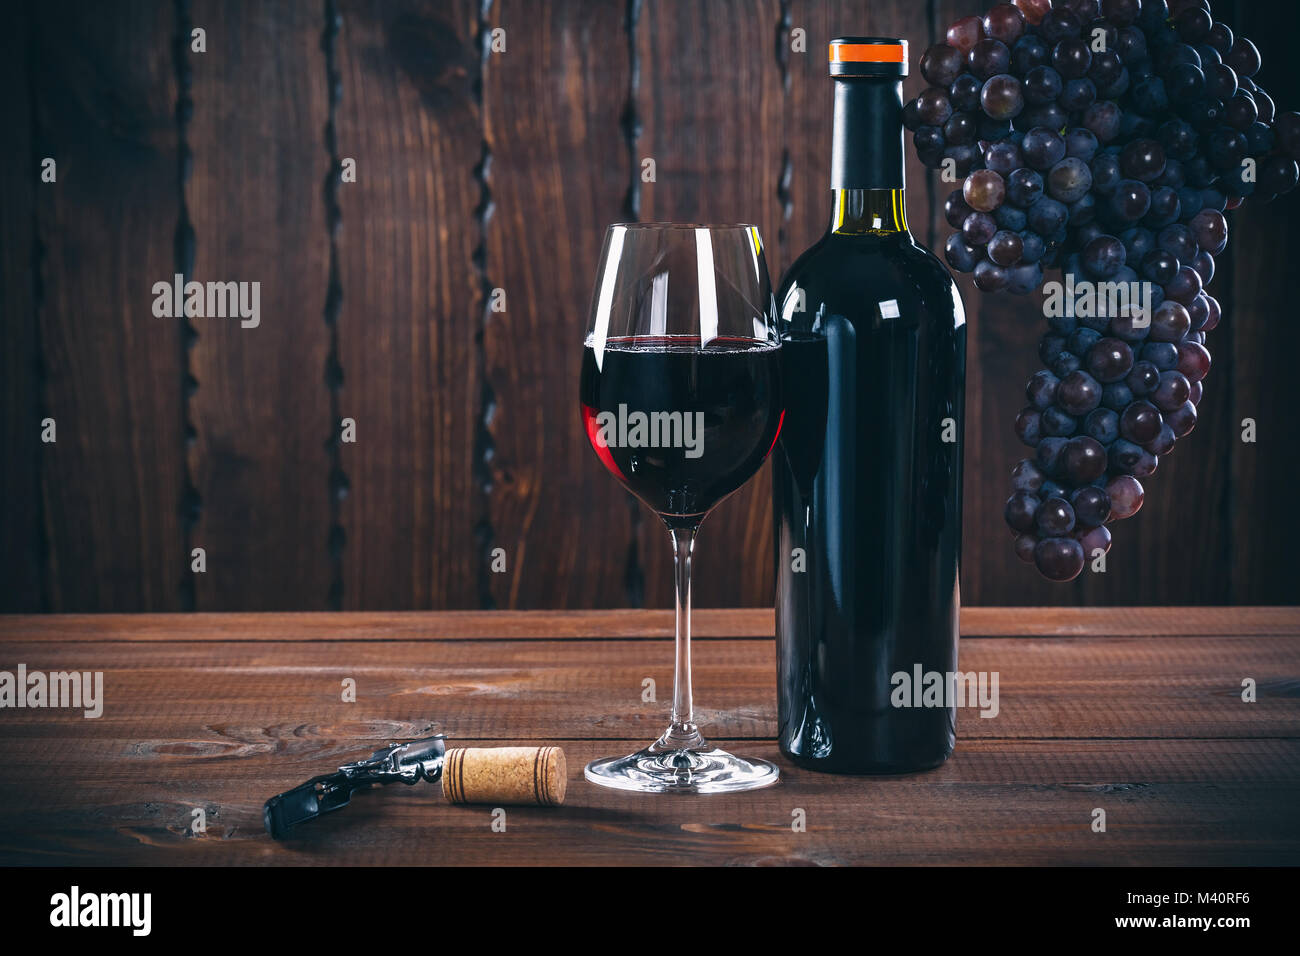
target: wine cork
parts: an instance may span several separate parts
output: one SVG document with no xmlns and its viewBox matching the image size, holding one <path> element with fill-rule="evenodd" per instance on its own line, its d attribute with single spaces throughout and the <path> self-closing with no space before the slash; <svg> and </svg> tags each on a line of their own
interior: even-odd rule
<svg viewBox="0 0 1300 956">
<path fill-rule="evenodd" d="M 444 797 L 452 804 L 482 803 L 507 804 L 559 805 L 563 803 L 566 790 L 566 764 L 564 752 L 559 746 L 539 747 L 471 748 L 448 749 L 444 758 L 443 777 Z"/>
</svg>

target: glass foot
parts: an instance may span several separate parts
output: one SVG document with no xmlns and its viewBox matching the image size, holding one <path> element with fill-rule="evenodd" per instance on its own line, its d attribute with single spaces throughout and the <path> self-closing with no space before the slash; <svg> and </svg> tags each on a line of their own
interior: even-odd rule
<svg viewBox="0 0 1300 956">
<path fill-rule="evenodd" d="M 585 778 L 596 785 L 624 791 L 682 793 L 728 793 L 764 788 L 778 782 L 779 770 L 774 764 L 760 759 L 742 758 L 713 747 L 701 737 L 691 746 L 674 745 L 668 735 L 633 755 L 595 760 L 585 767 Z"/>
</svg>

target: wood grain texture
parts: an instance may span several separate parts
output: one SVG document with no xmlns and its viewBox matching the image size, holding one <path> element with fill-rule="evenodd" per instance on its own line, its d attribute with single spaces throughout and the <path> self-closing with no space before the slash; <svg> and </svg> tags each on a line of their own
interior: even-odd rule
<svg viewBox="0 0 1300 956">
<path fill-rule="evenodd" d="M 7 132 L 0 146 L 0 228 L 0 316 L 4 317 L 5 346 L 0 358 L 0 446 L 6 453 L 0 475 L 0 612 L 41 611 L 49 595 L 43 595 L 44 558 L 40 472 L 42 403 L 38 278 L 42 256 L 38 250 L 35 212 L 37 188 L 53 185 L 40 183 L 31 85 L 34 51 L 29 43 L 34 34 L 30 11 L 24 7 L 14 11 L 7 30 L 0 37 L 0 87 L 8 92 L 0 101 L 0 127 Z"/>
<path fill-rule="evenodd" d="M 341 446 L 351 489 L 343 508 L 345 603 L 347 608 L 477 608 L 477 557 L 473 544 L 477 492 L 472 465 L 479 385 L 475 357 L 478 321 L 472 253 L 477 240 L 473 211 L 479 195 L 472 170 L 479 157 L 482 118 L 473 91 L 479 60 L 472 46 L 473 4 L 358 2 L 343 3 L 344 26 L 338 42 L 343 94 L 338 123 L 341 155 L 357 160 L 357 182 L 341 185 L 343 224 L 338 240 L 344 303 L 338 338 L 347 379 L 340 395 L 346 415 L 357 420 L 358 442 Z"/>
<path fill-rule="evenodd" d="M 655 160 L 656 181 L 642 185 L 643 218 L 649 221 L 755 224 L 764 240 L 773 288 L 780 278 L 779 262 L 770 257 L 779 231 L 780 211 L 773 192 L 780 173 L 783 123 L 780 80 L 772 47 L 780 12 L 776 0 L 701 4 L 693 0 L 650 0 L 645 5 L 637 46 L 642 65 L 642 113 L 645 125 L 638 156 Z M 773 526 L 770 468 L 765 464 L 755 477 L 712 512 L 700 532 L 693 563 L 692 599 L 702 606 L 771 604 L 774 586 L 771 562 Z M 660 522 L 649 514 L 640 525 L 647 601 L 650 606 L 672 606 L 674 569 L 668 537 Z"/>
<path fill-rule="evenodd" d="M 1289 388 L 1296 375 L 1285 342 L 1295 309 L 1293 292 L 1300 247 L 1294 223 L 1300 212 L 1300 193 L 1294 192 L 1269 204 L 1248 203 L 1230 215 L 1230 253 L 1219 262 L 1231 270 L 1233 297 L 1225 301 L 1223 323 L 1210 339 L 1230 339 L 1234 345 L 1225 363 L 1216 352 L 1211 385 L 1227 378 L 1232 384 L 1231 409 L 1205 439 L 1232 453 L 1231 494 L 1220 512 L 1232 535 L 1232 550 L 1223 566 L 1236 601 L 1296 601 L 1297 588 L 1292 563 L 1285 558 L 1300 533 L 1300 515 L 1276 505 L 1290 496 L 1300 443 L 1300 421 L 1289 413 Z M 1283 111 L 1300 109 L 1300 90 L 1290 38 L 1300 29 L 1300 7 L 1294 4 L 1269 4 L 1265 10 L 1255 3 L 1238 2 L 1238 29 L 1257 43 L 1265 64 L 1257 78 Z M 1254 444 L 1241 441 L 1244 419 L 1256 421 L 1258 437 Z M 1273 383 L 1287 383 L 1288 394 L 1275 393 Z"/>
<path fill-rule="evenodd" d="M 825 41 L 840 33 L 900 34 L 912 43 L 911 96 L 923 87 L 918 59 L 951 18 L 987 8 L 987 0 L 719 0 L 704 7 L 682 0 L 341 1 L 338 151 L 358 162 L 358 181 L 340 186 L 340 414 L 356 419 L 359 440 L 338 450 L 351 490 L 340 509 L 342 605 L 351 609 L 617 607 L 637 601 L 662 609 L 671 603 L 670 553 L 660 524 L 599 468 L 575 412 L 581 336 L 605 225 L 625 216 L 625 196 L 643 157 L 656 159 L 657 181 L 638 185 L 640 218 L 755 220 L 764 234 L 773 280 L 825 230 L 831 123 Z M 247 331 L 230 319 L 199 320 L 190 411 L 197 441 L 185 450 L 179 322 L 151 316 L 151 283 L 171 276 L 178 213 L 174 4 L 73 4 L 19 10 L 5 35 L 0 256 L 3 321 L 0 610 L 179 611 L 188 562 L 180 501 L 187 468 L 204 500 L 191 544 L 207 549 L 208 571 L 194 580 L 200 610 L 325 609 L 337 568 L 330 560 L 328 330 L 323 320 L 330 239 L 322 186 L 329 166 L 323 2 L 280 7 L 193 0 L 191 19 L 207 31 L 208 52 L 187 57 L 194 73 L 193 176 L 186 194 L 198 238 L 198 278 L 261 281 L 263 325 Z M 1295 257 L 1294 195 L 1232 214 L 1232 244 L 1212 288 L 1227 306 L 1197 430 L 1160 467 L 1141 515 L 1118 526 L 1107 570 L 1061 588 L 1016 561 L 1001 516 L 1011 466 L 1025 454 L 1012 430 L 1043 323 L 1038 301 L 981 295 L 963 278 L 969 323 L 963 602 L 1052 606 L 1295 602 L 1288 557 L 1300 520 L 1288 501 L 1300 428 L 1289 407 L 1288 352 L 1275 344 Z M 767 469 L 706 522 L 696 554 L 696 605 L 769 607 L 772 597 Z M 1295 6 L 1220 0 L 1215 9 L 1262 48 L 1263 81 L 1283 108 L 1300 103 L 1300 89 L 1287 69 Z M 916 237 L 938 249 L 949 231 L 940 208 L 949 189 L 908 152 L 909 212 Z M 58 184 L 35 182 L 36 151 L 59 160 Z M 477 55 L 483 30 L 505 29 L 506 52 Z M 40 446 L 37 413 L 57 419 L 59 444 Z M 484 313 L 485 292 L 504 291 L 508 311 Z M 492 547 L 505 549 L 506 573 L 485 571 Z M 1259 443 L 1239 442 L 1244 417 L 1259 422 Z M 804 51 L 788 50 L 792 30 L 803 30 Z"/>
<path fill-rule="evenodd" d="M 487 230 L 485 275 L 490 287 L 505 291 L 506 311 L 488 313 L 483 334 L 489 387 L 496 403 L 489 427 L 492 445 L 490 511 L 491 542 L 505 551 L 507 572 L 488 575 L 497 607 L 623 606 L 627 603 L 626 562 L 632 540 L 630 497 L 600 465 L 580 424 L 578 388 L 588 310 L 606 225 L 621 219 L 623 198 L 631 173 L 620 125 L 629 85 L 623 3 L 581 2 L 494 3 L 490 25 L 506 30 L 507 51 L 488 56 L 485 91 L 486 139 L 491 151 L 491 195 L 496 207 Z M 482 560 L 478 554 L 455 552 L 442 560 Z"/>
<path fill-rule="evenodd" d="M 37 189 L 37 230 L 46 249 L 41 325 L 47 413 L 56 420 L 58 441 L 41 448 L 42 484 L 49 549 L 47 573 L 52 606 L 64 610 L 122 611 L 179 609 L 181 576 L 187 562 L 178 512 L 183 469 L 183 441 L 178 410 L 181 386 L 178 322 L 152 315 L 152 285 L 171 276 L 171 242 L 176 220 L 175 90 L 171 56 L 172 7 L 144 2 L 111 7 L 84 2 L 29 8 L 35 26 L 32 44 L 37 121 L 46 151 L 57 161 L 58 182 Z"/>
<path fill-rule="evenodd" d="M 326 292 L 328 241 L 321 188 L 329 164 L 321 130 L 326 116 L 326 74 L 320 39 L 324 21 L 321 4 L 246 7 L 203 0 L 193 3 L 193 23 L 208 30 L 208 53 L 192 54 L 194 113 L 188 135 L 195 158 L 188 206 L 197 237 L 196 281 L 260 281 L 260 326 L 245 329 L 237 318 L 192 319 L 200 337 L 189 358 L 198 385 L 189 404 L 197 436 L 189 461 L 204 506 L 191 543 L 206 550 L 207 571 L 196 576 L 196 606 L 201 609 L 314 609 L 328 607 L 328 464 L 324 442 L 330 434 L 329 395 L 324 381 L 328 340 L 322 317 Z"/>
<path fill-rule="evenodd" d="M 1300 862 L 1300 831 L 1293 810 L 1300 793 L 1300 659 L 1296 610 L 1246 609 L 1284 637 L 1085 637 L 963 641 L 963 668 L 1001 671 L 1001 711 L 995 719 L 959 714 L 957 752 L 942 768 L 925 774 L 876 778 L 822 775 L 787 765 L 774 745 L 771 644 L 749 638 L 703 641 L 696 658 L 702 721 L 726 747 L 781 762 L 782 782 L 759 793 L 679 801 L 604 792 L 581 779 L 585 762 L 642 744 L 662 728 L 664 703 L 640 703 L 640 677 L 670 678 L 668 641 L 658 662 L 645 641 L 558 639 L 573 623 L 557 615 L 392 615 L 388 641 L 349 639 L 362 615 L 223 615 L 0 618 L 0 644 L 7 660 L 49 669 L 104 669 L 105 714 L 96 721 L 54 710 L 6 710 L 0 748 L 0 864 L 429 864 L 432 827 L 438 862 L 472 864 L 1109 864 L 1294 865 Z M 432 718 L 461 745 L 556 744 L 568 754 L 569 796 L 563 808 L 511 808 L 505 835 L 491 832 L 489 807 L 448 808 L 434 784 L 359 793 L 351 806 L 277 845 L 261 831 L 261 804 L 268 796 L 392 740 L 420 735 Z M 526 640 L 409 639 L 400 623 L 420 617 L 430 633 L 469 637 L 531 624 Z M 1049 611 L 1001 610 L 1000 631 L 1030 633 Z M 321 626 L 310 646 L 284 639 L 267 627 L 297 620 Z M 1132 626 L 1130 611 L 1113 610 L 1089 624 L 1095 634 L 1122 633 Z M 627 629 L 661 635 L 661 614 L 629 611 Z M 1167 630 L 1180 618 L 1175 609 L 1145 609 L 1138 615 Z M 1240 702 L 1238 679 L 1245 672 L 1258 679 L 1259 703 Z M 1230 611 L 1188 611 L 1192 627 L 1221 623 Z M 339 702 L 341 677 L 357 678 L 358 702 Z M 172 639 L 142 644 L 127 638 L 168 629 Z M 1108 813 L 1105 835 L 1089 829 L 1097 806 Z M 189 830 L 196 806 L 207 814 L 207 833 Z M 795 807 L 806 811 L 807 833 L 790 830 Z M 68 784 L 66 765 L 79 767 L 75 785 Z M 725 611 L 741 622 L 756 612 Z"/>
<path fill-rule="evenodd" d="M 294 642 L 351 641 L 538 640 L 658 640 L 674 637 L 673 611 L 616 609 L 564 611 L 306 613 L 0 616 L 0 642 L 169 642 L 179 640 L 226 642 L 257 641 Z M 962 637 L 1215 637 L 1225 635 L 1290 638 L 1300 634 L 1300 609 L 1285 607 L 1184 608 L 963 608 L 961 626 Z M 697 609 L 693 615 L 693 635 L 695 639 L 773 638 L 774 618 L 770 608 Z"/>
</svg>

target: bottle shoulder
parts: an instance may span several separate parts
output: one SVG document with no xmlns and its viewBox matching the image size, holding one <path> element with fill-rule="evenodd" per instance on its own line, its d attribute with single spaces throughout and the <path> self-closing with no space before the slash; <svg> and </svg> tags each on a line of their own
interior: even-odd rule
<svg viewBox="0 0 1300 956">
<path fill-rule="evenodd" d="M 787 324 L 795 318 L 793 312 L 804 311 L 811 317 L 823 312 L 851 315 L 861 310 L 866 302 L 892 303 L 900 309 L 931 316 L 934 320 L 960 326 L 966 321 L 959 290 L 946 266 L 929 250 L 907 233 L 883 236 L 828 233 L 796 259 L 780 280 L 777 295 L 778 309 Z"/>
</svg>

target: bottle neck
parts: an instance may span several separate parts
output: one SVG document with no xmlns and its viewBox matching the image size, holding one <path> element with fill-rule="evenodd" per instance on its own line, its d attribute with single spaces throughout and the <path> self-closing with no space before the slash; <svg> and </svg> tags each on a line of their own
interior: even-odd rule
<svg viewBox="0 0 1300 956">
<path fill-rule="evenodd" d="M 905 188 L 901 80 L 854 77 L 835 79 L 831 183 L 833 196 L 831 226 L 832 233 L 906 233 Z"/>
</svg>

